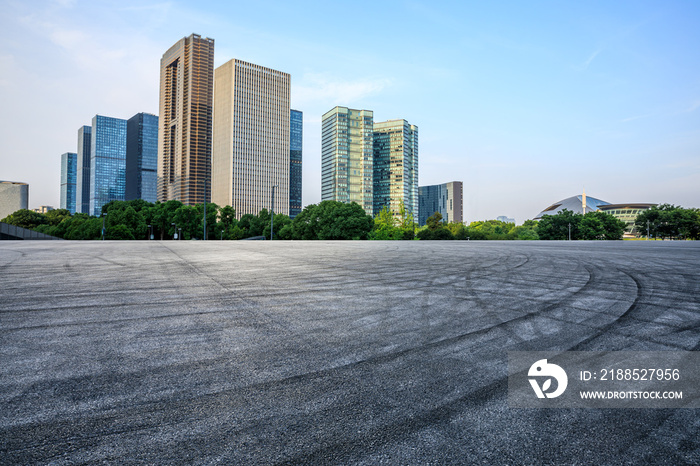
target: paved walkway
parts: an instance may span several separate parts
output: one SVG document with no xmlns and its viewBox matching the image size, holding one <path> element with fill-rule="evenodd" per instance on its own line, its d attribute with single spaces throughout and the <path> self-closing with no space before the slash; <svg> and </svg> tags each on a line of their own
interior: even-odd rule
<svg viewBox="0 0 700 466">
<path fill-rule="evenodd" d="M 219 461 L 230 464 L 290 462 L 347 464 L 490 463 L 700 463 L 700 412 L 687 409 L 666 410 L 512 409 L 507 404 L 507 352 L 538 350 L 700 350 L 700 242 L 27 242 L 0 242 L 0 463 L 209 463 Z"/>
</svg>

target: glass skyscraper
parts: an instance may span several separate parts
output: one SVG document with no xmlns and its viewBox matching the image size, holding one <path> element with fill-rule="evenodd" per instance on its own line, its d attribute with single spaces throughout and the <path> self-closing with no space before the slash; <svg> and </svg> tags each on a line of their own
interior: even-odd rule
<svg viewBox="0 0 700 466">
<path fill-rule="evenodd" d="M 419 187 L 419 213 L 418 222 L 421 226 L 426 224 L 426 219 L 438 211 L 442 216 L 444 222 L 463 222 L 463 183 L 458 181 L 438 185 L 424 186 Z"/>
<path fill-rule="evenodd" d="M 290 196 L 290 77 L 287 73 L 232 58 L 214 71 L 214 99 L 212 169 L 212 201 L 220 206 L 231 205 L 235 210 L 238 218 L 246 214 L 257 215 L 263 208 L 270 210 L 272 189 L 275 185 L 274 213 L 289 214 Z"/>
<path fill-rule="evenodd" d="M 188 205 L 200 204 L 211 197 L 209 184 L 211 177 L 213 81 L 214 63 L 214 40 L 193 34 L 178 41 L 162 56 L 160 71 L 160 87 L 158 153 L 158 180 L 157 197 L 159 201 L 178 200 Z"/>
<path fill-rule="evenodd" d="M 158 116 L 147 113 L 138 113 L 127 121 L 126 179 L 125 200 L 141 199 L 154 203 L 157 199 L 157 166 L 158 144 Z"/>
<path fill-rule="evenodd" d="M 289 215 L 292 219 L 302 211 L 302 159 L 303 137 L 303 112 L 291 109 L 290 114 L 290 186 Z"/>
<path fill-rule="evenodd" d="M 77 167 L 77 153 L 65 153 L 61 155 L 61 174 L 60 197 L 60 208 L 69 210 L 72 215 L 76 212 L 76 189 Z"/>
<path fill-rule="evenodd" d="M 90 172 L 91 144 L 92 126 L 82 126 L 78 131 L 78 137 L 76 189 L 76 212 L 83 213 L 89 213 L 90 187 Z"/>
<path fill-rule="evenodd" d="M 396 216 L 400 214 L 401 206 L 405 206 L 406 211 L 413 215 L 414 221 L 418 221 L 418 127 L 410 124 L 405 120 L 393 120 L 384 122 L 374 123 L 373 142 L 373 156 L 374 160 L 373 179 L 373 215 L 376 216 L 385 206 Z"/>
<path fill-rule="evenodd" d="M 126 154 L 127 124 L 126 120 L 97 115 L 92 119 L 92 136 L 90 166 L 90 190 L 89 211 L 90 215 L 100 216 L 103 205 L 113 200 L 125 200 L 126 174 Z"/>
<path fill-rule="evenodd" d="M 321 199 L 345 202 L 356 202 L 369 214 L 373 214 L 373 112 L 369 110 L 358 110 L 341 107 L 336 107 L 322 116 L 322 186 Z"/>
</svg>

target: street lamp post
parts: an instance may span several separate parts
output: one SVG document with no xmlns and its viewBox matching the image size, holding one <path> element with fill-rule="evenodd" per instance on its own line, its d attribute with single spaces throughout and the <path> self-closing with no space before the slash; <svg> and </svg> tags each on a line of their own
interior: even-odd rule
<svg viewBox="0 0 700 466">
<path fill-rule="evenodd" d="M 272 188 L 271 209 L 271 238 L 269 239 L 273 240 L 273 236 L 274 236 L 273 232 L 274 218 L 274 196 L 275 188 L 279 186 L 277 185 L 273 185 Z"/>
<path fill-rule="evenodd" d="M 224 230 L 221 230 L 220 240 L 223 240 L 223 234 Z"/>
<path fill-rule="evenodd" d="M 569 222 L 568 227 L 568 231 L 569 241 L 571 241 L 571 225 Z"/>
<path fill-rule="evenodd" d="M 203 240 L 206 240 L 206 192 L 207 180 L 203 180 L 202 182 L 204 186 L 203 207 Z"/>
<path fill-rule="evenodd" d="M 106 229 L 105 224 L 105 220 L 107 216 L 107 214 L 106 212 L 102 214 L 103 219 L 102 232 L 102 241 L 106 240 L 105 239 Z"/>
<path fill-rule="evenodd" d="M 149 224 L 148 226 L 149 232 L 149 240 L 153 240 L 153 234 L 152 225 Z"/>
</svg>

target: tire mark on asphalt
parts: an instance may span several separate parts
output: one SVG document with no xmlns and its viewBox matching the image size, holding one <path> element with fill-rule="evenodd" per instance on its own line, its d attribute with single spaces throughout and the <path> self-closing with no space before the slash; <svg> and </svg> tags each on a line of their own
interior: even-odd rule
<svg viewBox="0 0 700 466">
<path fill-rule="evenodd" d="M 263 307 L 256 300 L 242 296 L 232 288 L 226 285 L 212 275 L 201 270 L 189 261 L 183 257 L 171 248 L 161 242 L 162 246 L 176 256 L 185 264 L 199 275 L 213 282 L 231 298 L 235 301 L 241 302 L 245 304 L 244 310 L 252 317 L 258 318 L 262 317 L 269 324 L 278 330 L 282 330 L 287 329 L 294 325 L 280 315 L 274 316 L 270 312 L 266 312 Z"/>
<path fill-rule="evenodd" d="M 617 270 L 629 277 L 634 281 L 637 289 L 636 298 L 626 311 L 614 320 L 603 327 L 597 335 L 592 335 L 579 343 L 573 350 L 578 351 L 586 350 L 587 346 L 599 338 L 603 338 L 609 333 L 615 333 L 625 337 L 657 344 L 662 343 L 652 337 L 640 335 L 638 331 L 632 336 L 620 330 L 633 322 L 653 324 L 655 326 L 666 328 L 675 333 L 699 328 L 698 321 L 686 325 L 660 321 L 658 319 L 675 303 L 685 302 L 681 296 L 675 296 L 670 302 L 666 300 L 664 307 L 654 306 L 642 306 L 647 302 L 653 301 L 654 289 L 648 289 L 636 274 L 621 269 Z M 668 341 L 662 341 L 666 345 L 681 350 L 689 350 L 686 346 L 679 345 Z"/>
</svg>

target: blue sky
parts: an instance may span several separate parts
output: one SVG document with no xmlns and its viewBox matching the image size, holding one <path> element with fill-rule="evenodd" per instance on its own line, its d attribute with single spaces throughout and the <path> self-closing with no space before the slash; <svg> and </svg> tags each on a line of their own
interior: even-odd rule
<svg viewBox="0 0 700 466">
<path fill-rule="evenodd" d="M 0 179 L 30 182 L 30 207 L 59 204 L 60 153 L 77 150 L 77 129 L 97 114 L 127 118 L 138 112 L 158 113 L 159 60 L 175 41 L 194 32 L 215 39 L 215 66 L 235 57 L 292 74 L 292 107 L 304 112 L 304 204 L 320 202 L 320 115 L 337 105 L 374 110 L 375 121 L 403 118 L 419 127 L 419 179 L 421 185 L 464 181 L 465 220 L 472 221 L 507 215 L 522 223 L 553 202 L 585 191 L 588 195 L 612 202 L 665 202 L 691 207 L 700 206 L 700 1 L 477 2 L 405 1 L 306 2 L 48 1 L 5 1 L 0 1 L 0 71 Z"/>
</svg>

